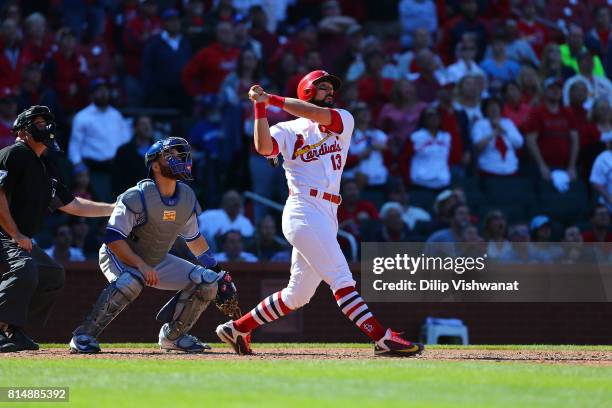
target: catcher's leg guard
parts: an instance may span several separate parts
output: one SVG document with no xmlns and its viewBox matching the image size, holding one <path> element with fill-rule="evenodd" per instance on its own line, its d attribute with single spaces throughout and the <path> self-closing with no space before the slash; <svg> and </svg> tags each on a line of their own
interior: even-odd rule
<svg viewBox="0 0 612 408">
<path fill-rule="evenodd" d="M 94 305 L 92 310 L 83 323 L 73 331 L 74 336 L 82 335 L 86 335 L 94 338 L 98 336 L 109 323 L 129 304 L 136 299 L 142 290 L 143 285 L 139 279 L 130 273 L 125 272 L 107 286 L 102 292 Z"/>
<path fill-rule="evenodd" d="M 174 341 L 189 331 L 195 323 L 201 314 L 216 297 L 218 289 L 218 283 L 219 275 L 215 272 L 204 268 L 200 266 L 196 266 L 190 274 L 191 283 L 187 287 L 180 291 L 168 302 L 161 309 L 155 319 L 167 323 L 160 334 L 160 341 L 162 337 L 171 341 Z"/>
</svg>

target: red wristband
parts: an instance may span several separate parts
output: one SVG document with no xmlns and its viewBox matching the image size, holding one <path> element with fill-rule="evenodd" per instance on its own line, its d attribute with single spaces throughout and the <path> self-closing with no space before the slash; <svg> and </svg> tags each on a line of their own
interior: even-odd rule
<svg viewBox="0 0 612 408">
<path fill-rule="evenodd" d="M 270 94 L 272 95 L 269 95 L 269 103 L 270 105 L 278 107 L 282 109 L 284 105 L 285 99 L 285 98 L 280 96 L 274 95 Z"/>
<path fill-rule="evenodd" d="M 255 105 L 254 114 L 254 118 L 255 120 L 265 118 L 267 117 L 266 106 L 264 102 L 256 102 Z"/>
</svg>

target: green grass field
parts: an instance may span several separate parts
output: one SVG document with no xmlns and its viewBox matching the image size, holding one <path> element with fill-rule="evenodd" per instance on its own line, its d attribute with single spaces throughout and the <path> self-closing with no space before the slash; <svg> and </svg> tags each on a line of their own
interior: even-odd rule
<svg viewBox="0 0 612 408">
<path fill-rule="evenodd" d="M 231 407 L 254 406 L 277 407 L 351 407 L 355 406 L 490 407 L 531 407 L 535 406 L 566 407 L 612 407 L 612 365 L 545 364 L 525 362 L 489 361 L 440 361 L 425 359 L 296 360 L 280 359 L 242 360 L 238 357 L 224 360 L 123 359 L 103 358 L 38 357 L 30 354 L 20 358 L 0 356 L 0 386 L 70 386 L 70 403 L 0 403 L 0 406 L 141 407 Z M 471 346 L 475 350 L 567 350 L 568 346 Z M 273 344 L 259 347 L 284 347 L 288 350 L 331 347 L 362 348 L 366 345 L 333 344 L 285 345 Z M 574 350 L 611 351 L 612 347 L 574 346 Z M 113 344 L 112 347 L 137 347 L 154 349 L 153 345 Z M 44 345 L 50 347 L 65 348 L 65 345 Z"/>
</svg>

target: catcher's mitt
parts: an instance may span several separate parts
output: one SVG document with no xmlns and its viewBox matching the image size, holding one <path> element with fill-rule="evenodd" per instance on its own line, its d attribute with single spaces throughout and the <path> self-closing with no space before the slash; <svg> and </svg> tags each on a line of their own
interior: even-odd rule
<svg viewBox="0 0 612 408">
<path fill-rule="evenodd" d="M 233 319 L 236 319 L 242 316 L 242 314 L 239 305 L 237 293 L 237 289 L 228 271 L 222 271 L 223 276 L 217 281 L 218 285 L 218 292 L 214 302 L 218 309 L 223 313 Z"/>
</svg>

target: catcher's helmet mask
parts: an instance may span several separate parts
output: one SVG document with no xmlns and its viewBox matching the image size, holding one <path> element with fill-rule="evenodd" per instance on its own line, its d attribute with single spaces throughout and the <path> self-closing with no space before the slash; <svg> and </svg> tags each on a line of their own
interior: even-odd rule
<svg viewBox="0 0 612 408">
<path fill-rule="evenodd" d="M 61 151 L 55 139 L 55 135 L 56 123 L 53 115 L 47 106 L 35 105 L 21 112 L 16 118 L 12 129 L 15 134 L 22 130 L 23 130 L 30 134 L 35 141 L 44 145 L 56 151 Z M 46 124 L 44 127 L 40 128 L 34 122 L 36 117 L 41 117 L 45 120 Z"/>
<path fill-rule="evenodd" d="M 166 164 L 159 160 L 162 174 L 166 177 L 173 178 L 177 180 L 194 180 L 191 173 L 192 163 L 191 149 L 189 144 L 185 139 L 177 137 L 171 137 L 155 142 L 147 151 L 145 157 L 145 164 L 151 177 L 152 173 L 152 163 L 161 158 L 165 159 Z"/>
<path fill-rule="evenodd" d="M 329 82 L 333 87 L 336 93 L 341 86 L 342 82 L 338 77 L 322 70 L 316 70 L 307 74 L 300 80 L 297 89 L 298 98 L 305 101 L 321 106 L 331 107 L 325 100 L 319 101 L 315 101 L 314 99 L 317 89 L 317 85 L 323 82 Z"/>
</svg>

